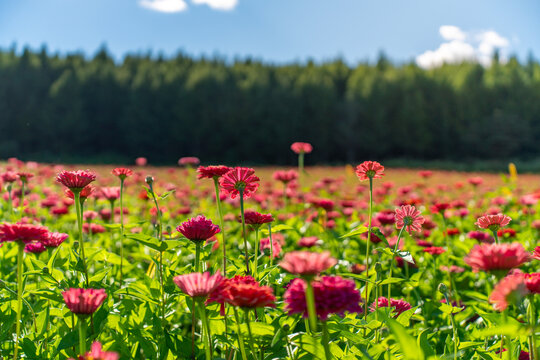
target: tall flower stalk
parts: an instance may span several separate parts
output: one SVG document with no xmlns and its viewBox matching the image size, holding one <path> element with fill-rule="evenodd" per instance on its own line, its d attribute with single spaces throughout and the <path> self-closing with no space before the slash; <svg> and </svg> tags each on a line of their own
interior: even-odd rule
<svg viewBox="0 0 540 360">
<path fill-rule="evenodd" d="M 80 257 L 83 267 L 84 274 L 85 278 L 86 287 L 90 286 L 89 285 L 89 278 L 84 247 L 84 243 L 83 232 L 82 228 L 83 224 L 82 214 L 83 208 L 81 198 L 81 190 L 77 191 L 76 189 L 71 191 L 73 191 L 74 201 L 76 209 L 77 220 L 78 232 L 79 243 L 80 249 Z"/>
<path fill-rule="evenodd" d="M 132 170 L 125 168 L 114 168 L 112 174 L 116 176 L 120 179 L 120 212 L 121 228 L 120 251 L 120 288 L 123 284 L 123 266 L 124 256 L 123 252 L 124 248 L 124 219 L 123 198 L 125 179 L 133 174 Z M 114 212 L 110 215 L 113 216 Z"/>
</svg>

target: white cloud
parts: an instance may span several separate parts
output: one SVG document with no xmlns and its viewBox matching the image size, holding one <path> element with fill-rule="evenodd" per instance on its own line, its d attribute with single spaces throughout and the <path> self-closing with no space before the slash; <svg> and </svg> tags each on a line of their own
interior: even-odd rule
<svg viewBox="0 0 540 360">
<path fill-rule="evenodd" d="M 503 53 L 501 59 L 505 60 L 504 51 L 510 46 L 510 42 L 493 30 L 486 30 L 475 32 L 464 32 L 459 27 L 448 25 L 440 26 L 439 33 L 445 41 L 435 50 L 428 50 L 416 57 L 416 63 L 423 68 L 431 68 L 440 66 L 446 63 L 457 63 L 465 61 L 476 61 L 485 66 L 489 66 L 494 52 L 499 49 Z"/>
<path fill-rule="evenodd" d="M 440 27 L 439 32 L 442 37 L 446 40 L 461 40 L 461 41 L 465 40 L 466 36 L 466 34 L 459 28 L 455 26 L 449 25 L 445 25 Z"/>
<path fill-rule="evenodd" d="M 174 13 L 183 11 L 187 9 L 187 3 L 183 0 L 141 0 L 139 3 L 141 6 L 151 10 L 167 13 Z"/>
<path fill-rule="evenodd" d="M 193 0 L 191 1 L 195 4 L 205 4 L 209 6 L 211 8 L 217 10 L 228 11 L 234 9 L 238 4 L 238 0 Z"/>
</svg>

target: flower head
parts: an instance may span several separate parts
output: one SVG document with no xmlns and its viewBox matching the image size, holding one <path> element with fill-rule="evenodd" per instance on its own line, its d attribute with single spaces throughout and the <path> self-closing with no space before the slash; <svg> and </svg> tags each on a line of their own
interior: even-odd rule
<svg viewBox="0 0 540 360">
<path fill-rule="evenodd" d="M 79 315 L 87 315 L 92 314 L 99 308 L 106 298 L 107 296 L 104 289 L 90 289 L 70 288 L 62 293 L 66 305 L 72 313 Z"/>
<path fill-rule="evenodd" d="M 63 171 L 58 174 L 55 180 L 60 183 L 69 189 L 73 191 L 80 191 L 96 179 L 96 175 L 92 173 L 88 170 L 80 170 L 76 171 Z"/>
<path fill-rule="evenodd" d="M 33 242 L 26 243 L 24 250 L 25 252 L 30 253 L 38 254 L 43 252 L 46 251 L 46 248 L 42 242 L 36 241 L 31 241 Z"/>
<path fill-rule="evenodd" d="M 221 165 L 217 165 L 219 166 L 205 166 L 207 167 L 200 166 L 197 170 L 198 175 L 197 176 L 198 179 L 208 178 L 210 179 L 219 178 L 221 177 L 231 170 L 231 168 L 227 166 Z"/>
<path fill-rule="evenodd" d="M 356 174 L 360 181 L 371 179 L 381 178 L 384 174 L 384 167 L 379 163 L 375 161 L 366 161 L 356 167 Z"/>
<path fill-rule="evenodd" d="M 120 197 L 120 187 L 102 187 L 100 190 L 100 194 L 106 199 L 110 201 L 114 201 Z"/>
<path fill-rule="evenodd" d="M 116 176 L 123 180 L 128 177 L 131 176 L 132 176 L 133 172 L 131 169 L 125 168 L 114 168 L 111 173 Z"/>
<path fill-rule="evenodd" d="M 200 159 L 196 157 L 183 157 L 178 160 L 178 164 L 181 166 L 190 166 L 190 167 L 198 165 L 200 163 Z"/>
<path fill-rule="evenodd" d="M 98 342 L 94 342 L 91 347 L 91 350 L 85 354 L 78 357 L 78 360 L 119 360 L 119 354 L 115 352 L 106 352 L 102 350 L 102 345 Z M 76 360 L 72 358 L 68 360 Z"/>
<path fill-rule="evenodd" d="M 17 172 L 17 176 L 21 181 L 21 182 L 25 183 L 29 182 L 27 181 L 34 176 L 32 173 L 24 172 Z"/>
<path fill-rule="evenodd" d="M 135 159 L 135 162 L 137 166 L 146 166 L 147 164 L 147 159 L 144 157 L 139 157 Z"/>
<path fill-rule="evenodd" d="M 489 302 L 493 304 L 495 310 L 499 311 L 503 311 L 507 308 L 509 304 L 516 304 L 529 292 L 525 283 L 524 278 L 521 274 L 512 274 L 514 275 L 509 275 L 502 279 L 494 288 L 492 293 L 489 298 Z"/>
<path fill-rule="evenodd" d="M 221 231 L 218 225 L 213 224 L 211 220 L 201 215 L 196 216 L 198 217 L 192 218 L 175 228 L 187 238 L 192 241 L 196 242 L 200 242 L 205 241 Z"/>
<path fill-rule="evenodd" d="M 371 312 L 375 311 L 377 307 L 381 308 L 382 307 L 389 307 L 393 308 L 396 313 L 395 317 L 399 316 L 403 312 L 411 309 L 411 305 L 403 299 L 396 299 L 390 298 L 390 303 L 386 297 L 379 297 L 377 300 L 377 305 L 374 301 L 369 308 Z"/>
<path fill-rule="evenodd" d="M 228 284 L 229 288 L 230 300 L 227 301 L 232 305 L 243 308 L 275 307 L 275 297 L 272 288 L 268 286 L 262 286 L 255 282 L 231 282 Z"/>
<path fill-rule="evenodd" d="M 420 213 L 414 206 L 409 205 L 405 205 L 395 209 L 395 214 L 396 226 L 399 230 L 405 226 L 407 231 L 410 233 L 414 231 L 420 232 L 422 230 L 421 226 L 424 222 L 424 218 L 422 217 Z"/>
<path fill-rule="evenodd" d="M 437 256 L 442 254 L 447 251 L 442 247 L 440 247 L 434 246 L 424 247 L 423 251 L 430 254 L 434 256 Z"/>
<path fill-rule="evenodd" d="M 40 242 L 47 239 L 49 232 L 47 228 L 43 226 L 39 225 L 27 224 L 18 222 L 20 223 L 6 223 L 0 224 L 0 243 L 5 242 L 15 241 L 16 242 L 29 243 L 33 241 L 38 241 Z"/>
<path fill-rule="evenodd" d="M 297 179 L 298 177 L 298 173 L 294 170 L 280 170 L 273 173 L 273 177 L 274 179 L 283 183 L 286 184 Z"/>
<path fill-rule="evenodd" d="M 294 142 L 291 146 L 291 150 L 297 154 L 306 153 L 311 153 L 313 149 L 312 145 L 310 143 L 302 142 Z"/>
<path fill-rule="evenodd" d="M 49 247 L 57 247 L 61 244 L 68 238 L 68 234 L 56 232 L 49 232 L 47 237 L 44 239 L 40 241 L 42 242 L 44 246 Z"/>
<path fill-rule="evenodd" d="M 245 223 L 252 226 L 252 227 L 257 228 L 261 225 L 266 223 L 270 223 L 274 221 L 273 215 L 269 214 L 262 214 L 258 212 L 251 210 L 246 210 L 244 214 Z"/>
<path fill-rule="evenodd" d="M 254 175 L 254 169 L 242 167 L 237 167 L 232 169 L 220 178 L 220 185 L 225 194 L 230 196 L 233 199 L 242 192 L 245 198 L 249 197 L 258 189 L 260 179 Z"/>
<path fill-rule="evenodd" d="M 331 253 L 327 251 L 321 253 L 305 251 L 295 251 L 285 254 L 284 258 L 280 265 L 285 270 L 292 274 L 306 276 L 313 276 L 318 274 L 337 264 L 337 260 L 331 257 Z"/>
<path fill-rule="evenodd" d="M 12 171 L 6 171 L 0 176 L 3 182 L 8 183 L 12 183 L 16 181 L 17 179 L 17 173 L 16 173 Z"/>
<path fill-rule="evenodd" d="M 537 246 L 533 252 L 532 254 L 532 258 L 537 259 L 535 260 L 540 260 L 540 246 Z"/>
<path fill-rule="evenodd" d="M 475 245 L 468 255 L 464 259 L 465 263 L 472 267 L 473 271 L 509 270 L 513 268 L 518 267 L 524 263 L 529 261 L 531 257 L 529 253 L 524 250 L 523 246 L 519 243 L 513 243 L 509 244 L 487 244 Z"/>
<path fill-rule="evenodd" d="M 92 195 L 95 189 L 92 185 L 88 185 L 81 189 L 79 194 L 80 200 L 84 202 L 90 195 Z M 74 200 L 74 194 L 72 190 L 70 189 L 65 189 L 65 195 L 69 198 L 73 200 Z"/>
<path fill-rule="evenodd" d="M 479 227 L 484 229 L 488 229 L 492 231 L 497 231 L 501 227 L 503 227 L 509 224 L 511 220 L 511 218 L 500 213 L 496 215 L 485 215 L 477 219 L 478 220 L 474 223 Z"/>
<path fill-rule="evenodd" d="M 175 283 L 181 290 L 183 292 L 191 297 L 200 298 L 205 298 L 209 296 L 220 284 L 223 280 L 222 276 L 218 273 L 212 276 L 208 271 L 204 273 L 193 273 L 185 275 L 179 275 L 173 278 L 173 280 Z"/>
<path fill-rule="evenodd" d="M 321 320 L 326 320 L 330 314 L 336 314 L 343 316 L 345 312 L 353 312 L 358 313 L 362 311 L 360 304 L 361 298 L 359 291 L 356 288 L 354 281 L 342 278 L 338 276 L 325 276 L 318 280 L 312 281 L 314 293 L 316 313 Z M 290 283 L 284 295 L 285 309 L 290 314 L 302 314 L 307 318 L 307 308 L 305 292 L 307 286 L 305 280 L 296 278 Z"/>
</svg>

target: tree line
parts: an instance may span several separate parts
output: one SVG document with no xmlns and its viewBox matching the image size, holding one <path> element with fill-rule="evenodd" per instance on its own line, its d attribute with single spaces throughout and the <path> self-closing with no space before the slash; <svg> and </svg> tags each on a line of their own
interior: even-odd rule
<svg viewBox="0 0 540 360">
<path fill-rule="evenodd" d="M 361 63 L 351 66 L 339 59 L 322 63 L 311 62 L 277 65 L 249 59 L 230 61 L 219 58 L 195 58 L 182 53 L 170 58 L 146 55 L 128 55 L 116 63 L 105 48 L 89 58 L 79 53 L 64 55 L 26 49 L 19 53 L 11 49 L 0 51 L 0 158 L 15 157 L 52 162 L 131 162 L 135 157 L 146 156 L 153 164 L 173 164 L 181 156 L 198 156 L 204 163 L 293 164 L 296 156 L 289 149 L 293 141 L 311 142 L 315 148 L 307 163 L 332 164 L 352 163 L 367 159 L 461 160 L 528 159 L 540 157 L 540 86 L 540 64 L 532 56 L 524 63 L 513 57 L 503 64 L 495 55 L 492 66 L 486 68 L 476 63 L 447 64 L 427 71 L 412 63 L 394 64 L 382 54 L 376 63 Z"/>
</svg>

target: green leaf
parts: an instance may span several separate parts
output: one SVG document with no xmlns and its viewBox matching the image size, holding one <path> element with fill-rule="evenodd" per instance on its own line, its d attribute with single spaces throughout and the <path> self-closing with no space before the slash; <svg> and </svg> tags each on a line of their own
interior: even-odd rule
<svg viewBox="0 0 540 360">
<path fill-rule="evenodd" d="M 67 334 L 67 335 L 63 336 L 57 348 L 57 352 L 71 347 L 77 344 L 78 340 L 78 331 L 72 331 Z"/>
<path fill-rule="evenodd" d="M 459 307 L 455 307 L 447 304 L 445 303 L 441 303 L 439 307 L 440 310 L 444 313 L 449 315 L 450 314 L 455 314 L 460 312 L 463 311 L 463 308 Z"/>
<path fill-rule="evenodd" d="M 367 232 L 368 230 L 368 228 L 364 226 L 361 226 L 357 228 L 344 235 L 340 236 L 340 238 L 343 238 L 356 236 Z"/>
<path fill-rule="evenodd" d="M 435 350 L 431 346 L 428 341 L 428 335 L 431 331 L 428 329 L 424 329 L 419 335 L 417 339 L 417 345 L 421 348 L 424 353 L 425 357 L 435 356 L 436 354 Z"/>
<path fill-rule="evenodd" d="M 416 341 L 412 336 L 408 334 L 406 330 L 403 326 L 393 319 L 383 314 L 384 317 L 386 317 L 385 321 L 398 343 L 402 353 L 405 359 L 412 360 L 421 360 L 425 359 L 423 349 L 418 345 Z"/>
<path fill-rule="evenodd" d="M 388 278 L 378 283 L 380 284 L 377 285 L 382 285 L 398 283 L 405 281 L 406 280 L 401 278 L 397 278 L 391 277 L 393 278 Z"/>
<path fill-rule="evenodd" d="M 272 226 L 272 233 L 277 232 L 283 231 L 296 230 L 296 229 L 288 225 L 282 224 L 278 224 L 280 225 Z M 263 234 L 268 234 L 269 232 L 267 228 L 261 228 L 259 231 Z"/>
</svg>

